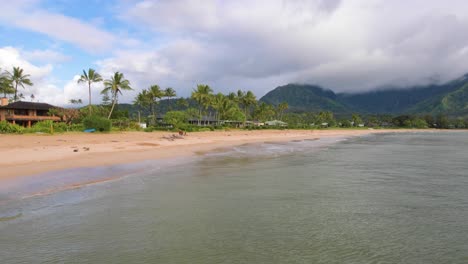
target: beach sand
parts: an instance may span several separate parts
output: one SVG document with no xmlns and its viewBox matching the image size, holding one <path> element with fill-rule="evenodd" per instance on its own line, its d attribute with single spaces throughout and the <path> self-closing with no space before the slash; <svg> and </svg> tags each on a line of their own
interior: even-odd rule
<svg viewBox="0 0 468 264">
<path fill-rule="evenodd" d="M 130 163 L 148 160 L 177 157 L 182 157 L 248 143 L 312 139 L 328 137 L 356 136 L 374 133 L 405 132 L 418 130 L 388 130 L 384 129 L 374 130 L 359 130 L 263 130 L 249 131 L 239 130 L 189 133 L 182 138 L 173 139 L 174 132 L 129 132 L 101 134 L 70 133 L 51 135 L 0 135 L 0 180 L 10 179 L 22 177 L 32 177 L 41 173 L 66 169 L 90 167 Z"/>
</svg>

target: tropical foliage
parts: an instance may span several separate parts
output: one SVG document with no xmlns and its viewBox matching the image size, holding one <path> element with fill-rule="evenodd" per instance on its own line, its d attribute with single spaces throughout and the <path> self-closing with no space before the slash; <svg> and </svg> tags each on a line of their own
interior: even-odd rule
<svg viewBox="0 0 468 264">
<path fill-rule="evenodd" d="M 89 113 L 91 114 L 92 109 L 91 104 L 92 106 L 91 93 L 92 95 L 91 89 L 91 85 L 94 83 L 98 83 L 102 81 L 104 81 L 103 80 L 100 74 L 98 73 L 93 69 L 89 68 L 88 71 L 83 70 L 83 74 L 80 77 L 78 81 L 78 83 L 86 83 L 88 86 L 89 99 L 88 103 Z"/>
<path fill-rule="evenodd" d="M 19 67 L 13 67 L 13 69 L 11 72 L 7 72 L 7 81 L 11 83 L 14 90 L 14 96 L 13 100 L 16 101 L 18 100 L 18 88 L 19 86 L 25 89 L 25 85 L 30 86 L 34 85 L 30 79 L 30 75 L 25 73 L 23 69 Z"/>
<path fill-rule="evenodd" d="M 104 81 L 104 88 L 101 93 L 106 94 L 110 93 L 112 98 L 112 104 L 108 117 L 108 119 L 110 119 L 118 99 L 119 94 L 122 94 L 122 91 L 127 90 L 132 90 L 130 83 L 126 78 L 125 80 L 124 74 L 119 72 L 115 72 L 113 76 L 111 78 Z"/>
</svg>

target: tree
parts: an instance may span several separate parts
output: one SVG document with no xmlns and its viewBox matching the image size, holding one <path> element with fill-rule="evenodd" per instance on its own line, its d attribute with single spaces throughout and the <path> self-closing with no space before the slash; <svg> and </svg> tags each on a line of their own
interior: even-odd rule
<svg viewBox="0 0 468 264">
<path fill-rule="evenodd" d="M 169 87 L 164 90 L 164 96 L 170 100 L 172 98 L 177 96 L 176 93 L 176 92 L 173 88 Z M 171 107 L 169 103 L 169 105 L 169 110 Z"/>
<path fill-rule="evenodd" d="M 238 90 L 237 95 L 237 99 L 240 104 L 241 104 L 244 111 L 244 117 L 245 115 L 244 122 L 244 127 L 248 116 L 250 111 L 249 111 L 251 107 L 252 106 L 256 105 L 257 101 L 255 96 L 251 91 L 247 91 L 246 93 L 240 90 Z"/>
<path fill-rule="evenodd" d="M 436 118 L 436 120 L 437 128 L 441 128 L 445 129 L 449 128 L 449 121 L 447 116 L 443 114 L 439 114 Z"/>
<path fill-rule="evenodd" d="M 186 99 L 182 98 L 179 98 L 176 103 L 176 105 L 180 108 L 187 108 L 189 107 L 189 103 Z"/>
<path fill-rule="evenodd" d="M 222 93 L 218 93 L 212 97 L 211 104 L 214 110 L 215 108 L 216 112 L 216 119 L 219 123 L 220 118 L 221 120 L 223 110 L 223 106 L 224 102 L 228 100 Z"/>
<path fill-rule="evenodd" d="M 183 111 L 168 111 L 164 117 L 164 123 L 172 125 L 175 128 L 179 128 L 185 123 L 187 123 L 188 119 L 189 118 L 187 113 Z"/>
<path fill-rule="evenodd" d="M 68 101 L 72 104 L 82 104 L 82 100 L 80 99 L 71 99 Z"/>
<path fill-rule="evenodd" d="M 89 110 L 89 114 L 91 114 L 92 110 L 91 103 L 92 105 L 91 98 L 91 87 L 92 83 L 97 83 L 102 81 L 103 80 L 100 74 L 98 73 L 93 69 L 89 68 L 87 72 L 84 70 L 83 69 L 83 74 L 81 75 L 79 80 L 76 82 L 81 83 L 86 83 L 88 84 L 89 94 L 89 101 L 88 106 Z"/>
<path fill-rule="evenodd" d="M 202 124 L 201 123 L 202 111 L 207 109 L 210 103 L 213 90 L 207 85 L 200 84 L 196 86 L 198 87 L 192 91 L 191 98 L 195 100 L 198 104 L 198 125 Z"/>
<path fill-rule="evenodd" d="M 4 93 L 3 94 L 6 99 L 7 95 L 7 94 L 11 94 L 14 93 L 14 89 L 12 85 L 12 83 L 8 77 L 6 72 L 1 72 L 1 69 L 0 71 L 0 93 Z"/>
<path fill-rule="evenodd" d="M 33 102 L 35 98 L 34 94 L 32 94 L 30 95 L 31 101 L 32 102 Z"/>
<path fill-rule="evenodd" d="M 146 90 L 144 90 L 139 93 L 138 94 L 133 102 L 134 104 L 134 105 L 138 106 L 138 120 L 140 124 L 141 122 L 141 109 L 148 106 L 149 104 L 149 96 L 147 95 L 148 91 Z"/>
<path fill-rule="evenodd" d="M 352 121 L 354 126 L 358 126 L 358 125 L 363 123 L 363 121 L 359 115 L 357 114 L 352 114 Z"/>
<path fill-rule="evenodd" d="M 282 120 L 284 112 L 284 111 L 288 109 L 288 107 L 289 107 L 287 102 L 284 102 L 280 103 L 277 107 L 279 115 L 279 119 Z"/>
<path fill-rule="evenodd" d="M 23 69 L 19 67 L 13 67 L 13 71 L 11 72 L 7 72 L 9 80 L 13 85 L 14 87 L 14 101 L 17 101 L 18 97 L 17 92 L 18 94 L 18 86 L 25 88 L 25 85 L 32 86 L 33 84 L 30 79 L 29 80 L 30 76 L 29 74 L 25 74 Z"/>
<path fill-rule="evenodd" d="M 155 108 L 161 98 L 163 98 L 165 95 L 164 91 L 157 85 L 152 85 L 148 90 L 147 97 L 148 95 L 148 101 L 150 105 L 151 109 L 152 116 L 153 118 L 153 122 L 156 123 L 157 115 L 156 117 L 156 112 Z"/>
<path fill-rule="evenodd" d="M 108 79 L 104 81 L 104 88 L 101 93 L 104 94 L 109 92 L 111 93 L 112 101 L 112 105 L 108 117 L 109 120 L 111 116 L 118 98 L 118 94 L 122 94 L 122 90 L 132 90 L 130 83 L 126 78 L 125 80 L 124 74 L 119 72 L 115 72 L 111 79 Z"/>
<path fill-rule="evenodd" d="M 255 118 L 259 120 L 266 121 L 273 118 L 272 117 L 275 115 L 275 110 L 272 105 L 268 104 L 264 103 L 266 102 L 261 102 L 255 109 L 254 114 Z"/>
</svg>

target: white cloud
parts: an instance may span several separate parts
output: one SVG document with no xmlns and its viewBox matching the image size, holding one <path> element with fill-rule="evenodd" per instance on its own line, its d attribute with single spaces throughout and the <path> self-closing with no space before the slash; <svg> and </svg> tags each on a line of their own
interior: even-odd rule
<svg viewBox="0 0 468 264">
<path fill-rule="evenodd" d="M 162 65 L 172 72 L 158 81 L 181 80 L 219 84 L 221 89 L 234 89 L 251 85 L 272 85 L 268 87 L 250 87 L 260 95 L 267 90 L 288 82 L 304 82 L 321 84 L 338 91 L 349 91 L 366 90 L 385 85 L 409 85 L 425 83 L 437 76 L 442 81 L 457 77 L 468 70 L 468 56 L 466 52 L 468 45 L 468 17 L 465 11 L 468 7 L 467 1 L 455 0 L 449 2 L 418 0 L 413 1 L 355 0 L 294 0 L 224 1 L 208 0 L 202 2 L 191 0 L 152 1 L 146 0 L 124 6 L 129 10 L 125 19 L 130 23 L 137 23 L 168 39 L 165 46 L 153 52 L 158 56 L 145 58 L 146 64 Z M 118 61 L 118 57 L 110 60 Z"/>
<path fill-rule="evenodd" d="M 0 69 L 10 71 L 14 67 L 20 67 L 24 69 L 25 74 L 29 74 L 30 78 L 33 83 L 33 86 L 25 86 L 25 88 L 20 87 L 17 93 L 22 93 L 26 98 L 22 100 L 30 100 L 30 95 L 34 93 L 35 101 L 45 102 L 61 106 L 69 104 L 70 99 L 82 99 L 85 104 L 88 100 L 88 90 L 86 86 L 81 84 L 77 84 L 78 76 L 74 76 L 72 80 L 68 81 L 63 87 L 53 82 L 53 68 L 51 64 L 41 65 L 36 65 L 32 63 L 26 58 L 25 54 L 29 54 L 31 52 L 22 52 L 21 50 L 11 47 L 4 47 L 0 49 Z M 102 90 L 102 85 L 94 85 L 93 94 L 94 98 L 99 98 L 99 91 Z"/>
<path fill-rule="evenodd" d="M 208 0 L 203 1 L 187 0 L 121 0 L 114 11 L 126 25 L 116 35 L 80 20 L 41 9 L 39 0 L 21 0 L 4 3 L 0 17 L 2 23 L 46 34 L 56 39 L 74 44 L 91 52 L 112 48 L 112 54 L 95 62 L 98 71 L 107 79 L 115 71 L 123 72 L 131 82 L 136 91 L 125 93 L 122 102 L 130 102 L 138 91 L 152 84 L 158 84 L 162 87 L 172 86 L 183 96 L 188 96 L 197 83 L 207 83 L 217 91 L 225 92 L 240 89 L 252 89 L 259 97 L 277 86 L 292 82 L 300 82 L 317 84 L 339 91 L 362 91 L 389 85 L 401 86 L 427 83 L 435 79 L 443 81 L 458 77 L 468 71 L 468 8 L 468 3 L 464 0 L 439 1 L 433 0 L 394 1 L 378 0 L 244 0 L 230 1 Z M 46 99 L 59 104 L 64 104 L 70 99 L 82 99 L 87 102 L 87 88 L 76 84 L 76 80 L 70 80 L 63 88 L 56 85 L 51 76 L 52 63 L 61 63 L 71 59 L 55 50 L 33 51 L 28 52 L 12 48 L 2 48 L 9 53 L 0 59 L 26 66 L 39 85 L 35 85 L 36 92 Z M 93 98 L 97 101 L 99 88 L 95 88 Z M 105 19 L 99 24 L 105 29 Z"/>
<path fill-rule="evenodd" d="M 68 56 L 60 52 L 48 49 L 46 50 L 41 50 L 25 51 L 24 54 L 25 59 L 28 60 L 41 62 L 58 63 L 70 61 L 73 58 L 70 56 Z"/>
<path fill-rule="evenodd" d="M 71 43 L 80 47 L 90 52 L 103 51 L 111 47 L 117 40 L 114 35 L 104 30 L 98 28 L 91 24 L 82 21 L 75 18 L 66 16 L 61 14 L 53 13 L 38 7 L 40 1 L 34 0 L 22 0 L 20 1 L 8 1 L 2 2 L 2 12 L 0 12 L 0 21 L 6 24 L 45 34 L 53 38 Z"/>
</svg>

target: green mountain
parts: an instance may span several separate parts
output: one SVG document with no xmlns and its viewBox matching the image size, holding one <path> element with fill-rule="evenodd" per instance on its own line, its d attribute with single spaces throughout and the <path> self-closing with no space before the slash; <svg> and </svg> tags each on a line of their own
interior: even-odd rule
<svg viewBox="0 0 468 264">
<path fill-rule="evenodd" d="M 400 114 L 405 113 L 420 114 L 424 113 L 437 114 L 442 113 L 454 116 L 468 116 L 468 74 L 460 78 L 441 85 L 432 85 L 412 87 L 408 87 L 404 89 L 390 89 L 358 93 L 353 94 L 345 93 L 335 94 L 333 91 L 324 89 L 318 86 L 310 85 L 290 84 L 278 87 L 268 93 L 259 100 L 276 105 L 281 102 L 288 102 L 291 111 L 331 111 L 337 113 L 347 113 L 356 112 L 364 114 Z"/>
<path fill-rule="evenodd" d="M 453 116 L 468 116 L 468 83 L 465 83 L 462 87 L 451 92 L 441 95 L 430 98 L 419 103 L 409 109 L 409 112 L 416 113 L 421 113 L 438 114 L 442 113 Z"/>
<path fill-rule="evenodd" d="M 277 105 L 282 102 L 287 102 L 291 111 L 331 111 L 337 113 L 341 113 L 350 111 L 347 107 L 337 100 L 337 96 L 333 91 L 324 89 L 318 86 L 312 85 L 289 84 L 287 85 L 278 87 L 268 93 L 259 100 L 269 104 Z"/>
</svg>

